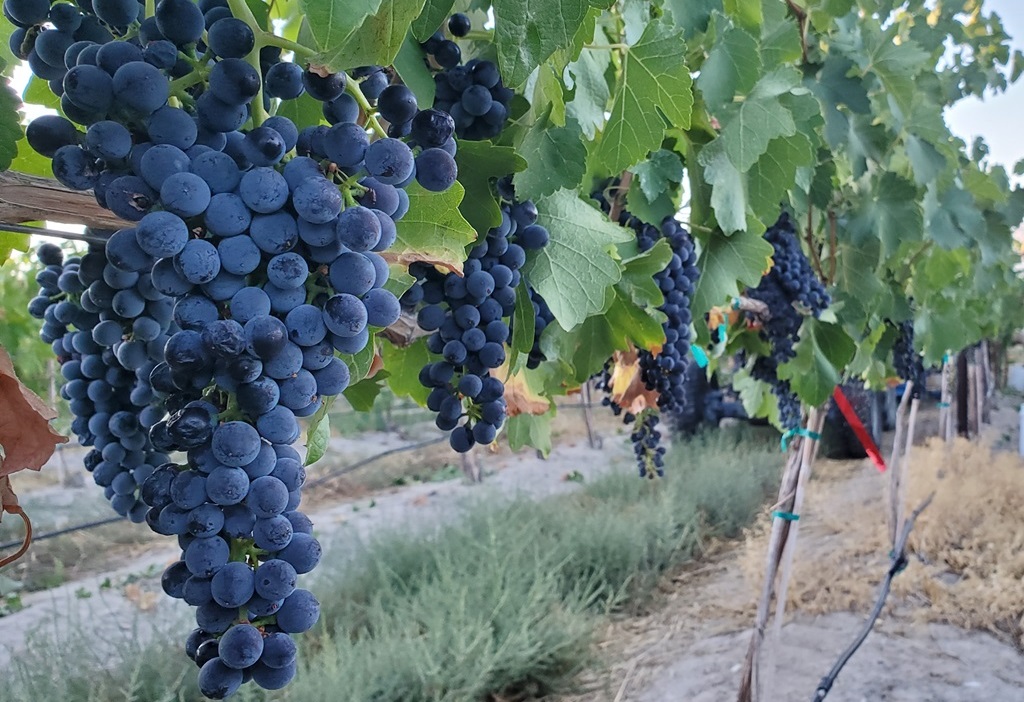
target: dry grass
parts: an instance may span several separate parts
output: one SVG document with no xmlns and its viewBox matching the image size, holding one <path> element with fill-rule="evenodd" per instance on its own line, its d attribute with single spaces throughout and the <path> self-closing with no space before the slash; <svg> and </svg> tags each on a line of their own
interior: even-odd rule
<svg viewBox="0 0 1024 702">
<path fill-rule="evenodd" d="M 934 490 L 936 498 L 918 520 L 910 540 L 910 565 L 894 582 L 887 613 L 989 631 L 1024 649 L 1024 474 L 1024 460 L 1015 454 L 992 450 L 991 441 L 972 442 L 958 440 L 949 446 L 936 442 L 915 448 L 911 456 L 907 512 Z M 866 611 L 877 597 L 877 587 L 888 566 L 889 543 L 886 522 L 886 477 L 878 475 L 866 462 L 833 467 L 834 462 L 822 461 L 815 465 L 818 475 L 809 485 L 787 604 L 789 610 L 812 614 L 840 611 Z M 749 583 L 760 587 L 771 519 L 764 517 L 749 531 L 739 560 Z"/>
<path fill-rule="evenodd" d="M 948 450 L 940 443 L 921 448 L 914 453 L 914 471 L 910 488 L 910 503 L 916 503 L 933 490 L 937 493 L 934 502 L 919 519 L 910 541 L 911 550 L 921 561 L 896 583 L 895 591 L 899 595 L 922 599 L 923 614 L 929 619 L 993 632 L 1011 638 L 1018 647 L 1024 649 L 1024 463 L 1016 454 L 994 451 L 987 445 L 958 440 Z"/>
</svg>

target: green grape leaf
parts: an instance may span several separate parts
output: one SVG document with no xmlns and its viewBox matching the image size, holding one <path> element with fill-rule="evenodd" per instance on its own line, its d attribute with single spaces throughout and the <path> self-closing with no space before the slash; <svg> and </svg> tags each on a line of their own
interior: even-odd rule
<svg viewBox="0 0 1024 702">
<path fill-rule="evenodd" d="M 517 87 L 524 83 L 536 67 L 540 65 L 557 50 L 570 46 L 579 27 L 585 20 L 589 8 L 587 0 L 562 0 L 558 3 L 547 0 L 494 0 L 493 5 L 495 20 L 495 40 L 501 74 L 507 85 Z"/>
<path fill-rule="evenodd" d="M 621 279 L 621 265 L 613 257 L 611 249 L 615 244 L 632 240 L 632 233 L 612 223 L 598 210 L 588 205 L 571 191 L 561 190 L 537 202 L 538 222 L 551 233 L 549 244 L 528 261 L 522 272 L 530 283 L 547 301 L 554 317 L 563 328 L 570 330 L 604 308 L 609 288 Z"/>
<path fill-rule="evenodd" d="M 310 418 L 307 430 L 307 450 L 304 465 L 308 466 L 320 460 L 325 454 L 329 444 L 330 436 L 330 425 L 329 412 L 335 401 L 337 396 L 331 396 L 326 398 L 321 406 Z"/>
<path fill-rule="evenodd" d="M 548 457 L 552 448 L 552 442 L 551 421 L 554 415 L 554 409 L 542 415 L 520 414 L 508 419 L 506 426 L 506 431 L 511 450 L 517 451 L 525 447 L 532 447 L 541 452 L 543 456 Z"/>
<path fill-rule="evenodd" d="M 304 91 L 298 98 L 281 101 L 275 114 L 289 118 L 295 125 L 315 126 L 326 122 L 323 115 L 323 103 L 314 99 Z"/>
<path fill-rule="evenodd" d="M 608 123 L 598 143 L 595 158 L 607 171 L 615 173 L 637 163 L 651 151 L 660 148 L 667 123 L 676 128 L 689 129 L 693 104 L 692 79 L 684 61 L 686 48 L 681 32 L 660 20 L 650 22 L 638 43 L 629 49 L 624 60 Z"/>
<path fill-rule="evenodd" d="M 886 172 L 876 180 L 869 196 L 860 198 L 861 206 L 855 214 L 849 228 L 856 243 L 876 236 L 883 244 L 883 252 L 887 255 L 897 250 L 901 243 L 920 241 L 923 235 L 923 213 L 917 189 L 911 182 L 893 173 Z"/>
<path fill-rule="evenodd" d="M 31 104 L 44 106 L 56 110 L 60 108 L 60 99 L 51 91 L 47 82 L 32 75 L 22 93 L 22 101 Z"/>
<path fill-rule="evenodd" d="M 466 194 L 459 206 L 461 213 L 476 231 L 485 232 L 501 223 L 501 210 L 492 188 L 491 180 L 522 171 L 528 164 L 512 147 L 496 146 L 488 141 L 459 141 L 456 156 L 460 182 L 466 189 Z"/>
<path fill-rule="evenodd" d="M 964 310 L 957 305 L 936 300 L 937 304 L 933 306 L 927 303 L 923 307 L 915 324 L 915 339 L 921 343 L 926 360 L 934 363 L 941 359 L 947 350 L 962 348 L 981 337 L 981 330 L 975 318 L 968 314 L 964 314 Z"/>
<path fill-rule="evenodd" d="M 313 63 L 322 64 L 333 71 L 367 65 L 392 65 L 405 38 L 407 30 L 412 20 L 419 15 L 425 0 L 391 0 L 379 4 L 379 10 L 366 16 L 357 30 L 342 44 L 326 44 L 318 37 L 322 52 Z M 315 35 L 317 31 L 314 19 L 310 17 L 310 23 Z"/>
<path fill-rule="evenodd" d="M 656 308 L 665 301 L 660 288 L 654 278 L 656 274 L 666 269 L 673 255 L 672 249 L 667 239 L 662 238 L 650 249 L 631 258 L 625 258 L 622 278 L 617 286 L 623 292 L 637 305 L 643 308 Z"/>
<path fill-rule="evenodd" d="M 422 11 L 412 24 L 411 28 L 413 36 L 419 41 L 426 41 L 445 21 L 451 13 L 454 5 L 454 0 L 427 0 Z"/>
<path fill-rule="evenodd" d="M 16 144 L 17 154 L 10 166 L 10 170 L 32 175 L 48 178 L 53 178 L 52 163 L 50 159 L 36 152 L 28 143 L 23 135 Z"/>
<path fill-rule="evenodd" d="M 372 409 L 377 398 L 384 388 L 384 382 L 390 374 L 386 371 L 380 371 L 371 378 L 366 378 L 356 383 L 349 385 L 343 392 L 346 399 L 355 411 L 362 412 L 368 412 Z"/>
<path fill-rule="evenodd" d="M 579 124 L 574 119 L 567 119 L 564 126 L 555 126 L 547 119 L 542 119 L 533 125 L 520 146 L 519 153 L 528 163 L 527 168 L 516 175 L 514 181 L 518 197 L 535 200 L 552 194 L 562 188 L 572 189 L 579 185 L 584 176 L 587 153 Z"/>
<path fill-rule="evenodd" d="M 914 77 L 927 68 L 931 55 L 913 41 L 901 37 L 899 43 L 893 42 L 893 36 L 889 32 L 878 35 L 868 33 L 865 42 L 867 50 L 866 65 L 862 63 L 863 68 L 872 70 L 884 86 L 888 95 L 904 110 L 909 111 L 917 93 Z"/>
<path fill-rule="evenodd" d="M 407 268 L 396 264 L 391 264 L 389 267 L 389 276 L 383 287 L 397 297 L 401 297 L 416 281 L 414 277 L 408 273 Z"/>
<path fill-rule="evenodd" d="M 566 114 L 577 121 L 586 137 L 592 141 L 605 122 L 605 113 L 611 94 L 605 75 L 611 61 L 611 52 L 607 50 L 590 49 L 582 52 L 577 60 L 569 64 L 566 71 L 567 87 L 573 91 L 573 98 L 566 108 Z M 594 43 L 606 43 L 607 38 L 599 26 L 594 33 Z"/>
<path fill-rule="evenodd" d="M 18 143 L 24 135 L 18 111 L 21 103 L 17 95 L 9 86 L 6 80 L 0 83 L 0 170 L 7 170 L 12 164 L 18 153 Z"/>
<path fill-rule="evenodd" d="M 730 16 L 736 19 L 740 25 L 750 28 L 755 28 L 759 27 L 762 21 L 762 9 L 761 0 L 724 0 L 725 12 Z"/>
<path fill-rule="evenodd" d="M 710 202 L 719 225 L 726 234 L 747 230 L 747 198 L 744 175 L 735 167 L 725 150 L 724 141 L 719 137 L 702 148 L 698 156 L 698 164 L 704 168 L 704 181 L 712 187 Z"/>
<path fill-rule="evenodd" d="M 425 406 L 430 389 L 423 386 L 419 381 L 419 370 L 434 360 L 427 349 L 425 338 L 421 338 L 406 347 L 399 347 L 392 344 L 382 344 L 381 353 L 384 366 L 389 372 L 387 383 L 396 396 L 408 396 L 421 406 Z"/>
<path fill-rule="evenodd" d="M 719 138 L 723 143 L 724 150 L 733 165 L 741 172 L 746 172 L 766 150 L 769 143 L 773 138 L 795 135 L 796 125 L 792 114 L 778 98 L 800 84 L 796 72 L 789 69 L 781 69 L 762 78 L 745 100 L 736 107 L 725 112 L 727 116 Z"/>
<path fill-rule="evenodd" d="M 348 365 L 350 372 L 350 385 L 360 382 L 366 377 L 370 370 L 376 353 L 375 346 L 374 336 L 371 334 L 366 346 L 359 352 L 355 354 L 339 354 L 339 358 Z"/>
<path fill-rule="evenodd" d="M 664 332 L 660 322 L 630 300 L 628 294 L 616 286 L 612 290 L 611 302 L 602 314 L 589 317 L 578 327 L 568 332 L 558 324 L 548 325 L 541 337 L 541 350 L 548 359 L 557 359 L 568 364 L 560 379 L 579 385 L 599 371 L 616 350 L 626 350 L 632 341 L 637 347 L 650 348 L 664 344 Z"/>
<path fill-rule="evenodd" d="M 763 71 L 757 41 L 749 32 L 739 28 L 732 28 L 723 33 L 714 45 L 702 66 L 696 85 L 703 95 L 708 108 L 712 111 L 732 101 L 735 93 L 746 94 L 751 90 Z"/>
<path fill-rule="evenodd" d="M 558 126 L 565 126 L 566 110 L 564 86 L 561 79 L 550 64 L 544 64 L 538 69 L 533 87 L 531 102 L 531 110 L 534 114 L 537 121 L 547 120 Z"/>
<path fill-rule="evenodd" d="M 746 368 L 736 371 L 731 380 L 733 389 L 738 393 L 745 411 L 749 417 L 761 417 L 768 418 L 773 424 L 777 424 L 778 413 L 776 400 L 768 385 L 752 378 Z"/>
<path fill-rule="evenodd" d="M 738 232 L 730 236 L 713 233 L 703 248 L 698 264 L 701 273 L 691 305 L 694 317 L 699 318 L 714 306 L 720 305 L 741 293 L 736 281 L 746 286 L 756 286 L 765 272 L 769 269 L 770 259 L 775 249 L 760 235 L 749 232 Z"/>
<path fill-rule="evenodd" d="M 528 355 L 534 346 L 536 327 L 536 319 L 527 282 L 524 279 L 516 289 L 516 300 L 511 322 L 511 337 L 508 364 L 510 368 L 514 368 L 519 354 Z"/>
<path fill-rule="evenodd" d="M 425 62 L 425 55 L 420 45 L 410 34 L 406 36 L 395 59 L 394 65 L 395 69 L 402 80 L 413 92 L 419 104 L 425 108 L 433 104 L 436 88 L 433 77 Z"/>
<path fill-rule="evenodd" d="M 630 169 L 639 181 L 639 185 L 648 201 L 654 201 L 671 187 L 681 183 L 684 172 L 682 161 L 676 152 L 663 149 L 659 149 L 651 154 L 649 158 Z"/>
<path fill-rule="evenodd" d="M 778 374 L 781 379 L 788 380 L 792 389 L 809 406 L 819 406 L 829 398 L 836 385 L 840 384 L 842 372 L 855 355 L 856 345 L 840 325 L 820 321 L 813 318 L 807 318 L 801 328 L 800 339 L 795 347 L 796 355 L 792 360 L 779 366 Z"/>
<path fill-rule="evenodd" d="M 415 182 L 406 189 L 410 202 L 409 212 L 396 223 L 398 238 L 385 257 L 390 261 L 405 263 L 423 261 L 444 267 L 452 271 L 461 272 L 467 245 L 476 239 L 476 232 L 458 210 L 464 195 L 462 184 L 456 182 L 450 189 L 442 193 L 429 192 Z"/>
<path fill-rule="evenodd" d="M 762 6 L 764 14 L 764 21 L 761 28 L 760 53 L 764 66 L 770 69 L 785 64 L 797 62 L 801 57 L 801 41 L 798 23 L 793 21 L 788 15 L 786 7 L 781 3 L 776 3 L 770 0 L 766 0 Z"/>
<path fill-rule="evenodd" d="M 660 222 L 666 218 L 675 216 L 679 209 L 678 200 L 680 187 L 677 186 L 665 191 L 652 201 L 647 198 L 641 187 L 639 178 L 634 178 L 626 195 L 626 208 L 632 215 L 645 222 Z"/>
<path fill-rule="evenodd" d="M 11 232 L 0 230 L 0 266 L 4 265 L 9 259 L 11 252 L 15 250 L 25 252 L 30 249 L 30 236 L 27 234 Z"/>
<path fill-rule="evenodd" d="M 716 11 L 720 13 L 724 12 L 723 0 L 662 0 L 661 4 L 667 11 L 673 20 L 675 25 L 684 30 L 684 38 L 688 39 L 695 35 L 707 31 L 711 18 Z"/>
<path fill-rule="evenodd" d="M 300 0 L 300 6 L 305 19 L 305 25 L 310 31 L 316 43 L 316 47 L 326 54 L 340 54 L 342 48 L 348 43 L 367 17 L 377 12 L 383 0 Z"/>
<path fill-rule="evenodd" d="M 783 200 L 786 192 L 795 181 L 798 167 L 813 165 L 815 156 L 810 141 L 804 134 L 798 133 L 792 136 L 773 139 L 764 153 L 753 166 L 747 176 L 747 190 L 750 206 L 754 212 L 773 212 L 778 209 L 778 203 Z"/>
<path fill-rule="evenodd" d="M 919 185 L 924 185 L 935 179 L 944 171 L 947 164 L 946 158 L 930 143 L 912 135 L 908 135 L 905 139 L 906 153 L 912 168 L 915 182 Z"/>
</svg>

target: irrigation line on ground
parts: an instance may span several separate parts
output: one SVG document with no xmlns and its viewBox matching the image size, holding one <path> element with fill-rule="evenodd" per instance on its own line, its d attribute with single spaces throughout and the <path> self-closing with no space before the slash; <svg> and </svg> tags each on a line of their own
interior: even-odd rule
<svg viewBox="0 0 1024 702">
<path fill-rule="evenodd" d="M 315 488 L 331 479 L 339 477 L 374 463 L 386 457 L 405 452 L 420 449 L 446 441 L 448 437 L 438 437 L 432 439 L 389 449 L 327 474 L 307 483 L 303 487 L 307 489 Z M 88 530 L 116 523 L 127 521 L 124 517 L 114 516 L 68 527 L 33 536 L 33 542 L 42 541 L 64 535 Z M 21 546 L 24 540 L 21 538 L 0 544 L 0 550 Z"/>
<path fill-rule="evenodd" d="M 839 674 L 866 639 L 883 609 L 891 588 L 893 578 L 907 566 L 906 546 L 911 531 L 917 518 L 931 502 L 935 496 L 934 491 L 917 507 L 904 524 L 902 531 L 893 552 L 890 566 L 881 586 L 876 603 L 868 619 L 855 640 L 840 656 L 829 672 L 820 682 L 810 702 L 822 702 L 831 690 Z"/>
</svg>

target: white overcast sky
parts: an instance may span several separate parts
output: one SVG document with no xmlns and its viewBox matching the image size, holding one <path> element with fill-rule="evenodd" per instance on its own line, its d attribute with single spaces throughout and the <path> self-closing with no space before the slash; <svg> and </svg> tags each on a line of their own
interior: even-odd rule
<svg viewBox="0 0 1024 702">
<path fill-rule="evenodd" d="M 983 137 L 990 147 L 990 161 L 1004 165 L 1009 171 L 1018 160 L 1024 159 L 1024 77 L 1003 93 L 988 96 L 983 100 L 973 99 L 963 100 L 946 113 L 947 122 L 952 132 L 970 143 L 976 135 Z M 999 14 L 1015 49 L 1024 49 L 1024 0 L 985 0 L 984 7 Z"/>
</svg>

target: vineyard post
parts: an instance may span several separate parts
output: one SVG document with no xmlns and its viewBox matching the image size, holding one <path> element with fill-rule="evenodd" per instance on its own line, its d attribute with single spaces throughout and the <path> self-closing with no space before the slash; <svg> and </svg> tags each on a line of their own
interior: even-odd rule
<svg viewBox="0 0 1024 702">
<path fill-rule="evenodd" d="M 593 426 L 592 420 L 591 401 L 591 381 L 586 381 L 582 386 L 580 396 L 580 402 L 585 426 L 587 433 L 588 445 L 590 449 L 600 448 L 602 443 L 600 437 L 596 436 Z"/>
<path fill-rule="evenodd" d="M 899 505 L 900 486 L 902 479 L 901 473 L 903 466 L 901 458 L 901 450 L 905 448 L 904 437 L 907 430 L 906 423 L 906 416 L 914 390 L 914 385 L 912 381 L 908 381 L 905 385 L 904 392 L 896 414 L 896 423 L 892 449 L 890 455 L 888 493 L 889 500 L 888 521 L 890 540 L 893 544 L 898 537 Z"/>
<path fill-rule="evenodd" d="M 943 362 L 941 372 L 941 379 L 938 432 L 939 439 L 949 441 L 949 426 L 951 414 L 951 394 L 950 385 L 952 377 L 952 370 L 948 353 Z"/>
<path fill-rule="evenodd" d="M 799 518 L 791 522 L 783 548 L 781 568 L 777 588 L 774 619 L 768 639 L 764 683 L 760 692 L 770 700 L 775 684 L 777 655 L 786 608 L 788 591 L 797 544 L 806 489 L 817 453 L 818 441 L 814 436 L 820 436 L 825 418 L 825 413 L 816 407 L 809 411 L 807 425 L 812 435 L 800 446 L 800 469 L 791 513 Z"/>
<path fill-rule="evenodd" d="M 961 351 L 957 353 L 956 383 L 957 433 L 965 438 L 969 436 L 968 424 L 970 407 L 969 400 L 968 360 L 965 352 Z"/>
<path fill-rule="evenodd" d="M 904 526 L 904 511 L 910 467 L 910 458 L 913 447 L 916 424 L 920 400 L 918 397 L 914 397 L 911 402 L 906 432 L 906 438 L 898 472 L 895 464 L 891 468 L 893 479 L 890 485 L 890 491 L 891 509 L 890 520 L 894 527 L 891 532 L 893 538 L 892 542 L 894 549 Z"/>
<path fill-rule="evenodd" d="M 987 340 L 982 339 L 977 352 L 980 356 L 979 365 L 979 394 L 981 401 L 979 414 L 981 423 L 987 424 L 991 423 L 991 406 L 990 399 L 992 391 L 991 372 L 989 349 Z"/>
<path fill-rule="evenodd" d="M 756 702 L 760 699 L 763 685 L 761 651 L 768 621 L 777 577 L 790 530 L 796 523 L 794 510 L 798 492 L 802 501 L 800 485 L 801 473 L 804 467 L 804 455 L 813 456 L 817 440 L 798 436 L 791 445 L 779 492 L 779 499 L 772 508 L 773 521 L 766 557 L 766 565 L 760 598 L 758 603 L 753 630 L 742 670 L 737 702 Z M 819 430 L 824 414 L 815 409 L 811 413 L 808 426 Z"/>
<path fill-rule="evenodd" d="M 980 434 L 981 400 L 978 390 L 978 365 L 976 361 L 976 353 L 966 352 L 971 355 L 968 358 L 967 381 L 967 409 L 968 419 L 967 430 L 969 438 L 975 438 Z"/>
</svg>

